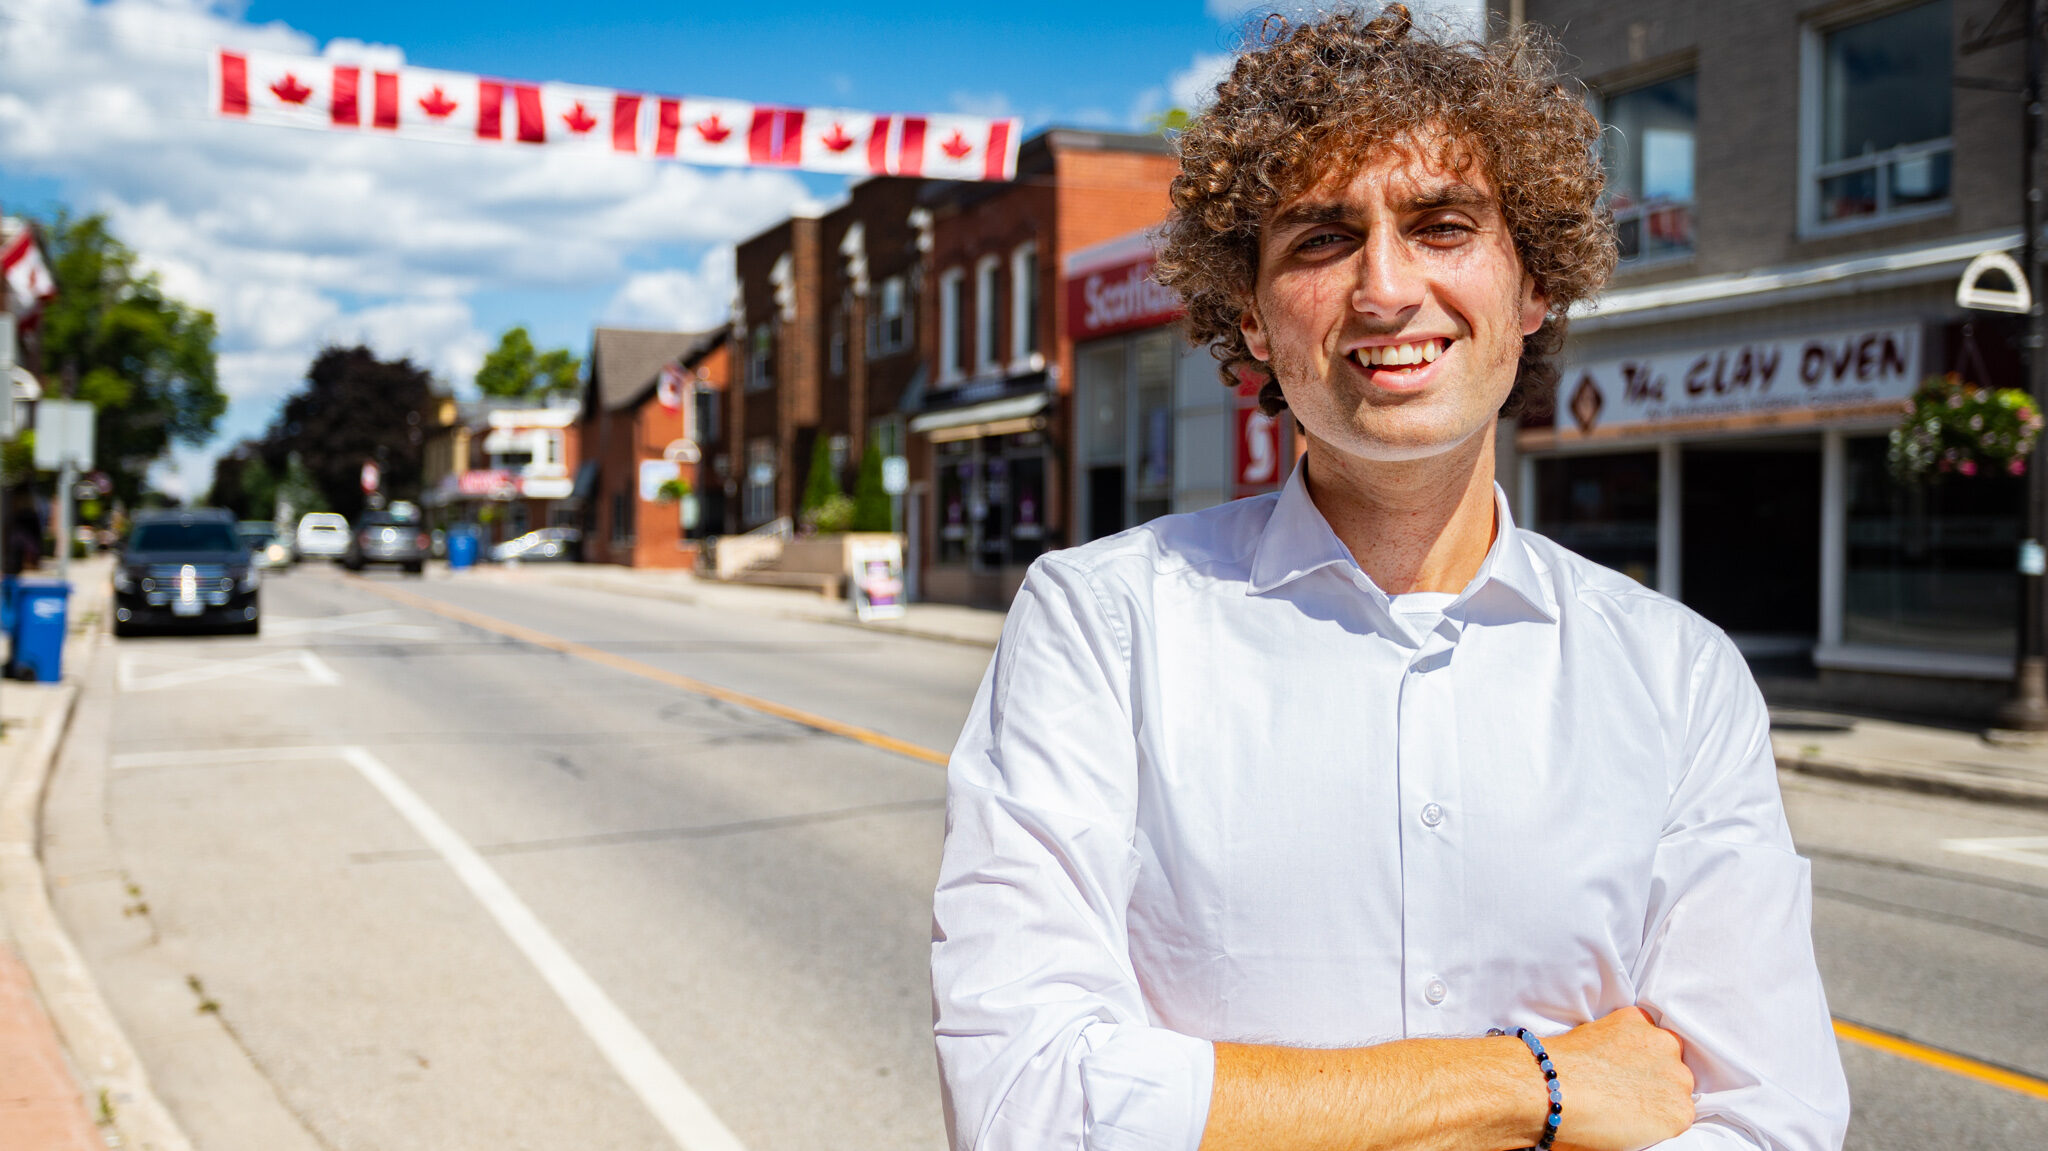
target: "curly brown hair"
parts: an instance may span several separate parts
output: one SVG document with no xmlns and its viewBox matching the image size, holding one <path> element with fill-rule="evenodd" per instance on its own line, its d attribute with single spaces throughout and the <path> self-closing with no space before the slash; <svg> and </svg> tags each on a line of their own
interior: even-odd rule
<svg viewBox="0 0 2048 1151">
<path fill-rule="evenodd" d="M 1475 162 L 1490 179 L 1523 267 L 1547 301 L 1546 321 L 1524 344 L 1508 412 L 1555 384 L 1568 307 L 1601 288 L 1617 261 L 1610 216 L 1601 201 L 1604 177 L 1596 149 L 1601 127 L 1555 66 L 1556 49 L 1541 31 L 1520 28 L 1491 43 L 1449 41 L 1419 33 L 1406 7 L 1393 3 L 1374 16 L 1347 8 L 1305 24 L 1268 16 L 1216 91 L 1216 100 L 1179 137 L 1182 170 L 1171 185 L 1172 214 L 1163 229 L 1155 276 L 1184 300 L 1191 340 L 1210 345 L 1225 383 L 1235 387 L 1240 369 L 1264 378 L 1260 406 L 1270 415 L 1286 407 L 1268 366 L 1251 356 L 1239 324 L 1254 295 L 1262 225 L 1276 209 L 1315 185 L 1333 168 L 1400 141 L 1436 137 L 1453 169 Z"/>
</svg>

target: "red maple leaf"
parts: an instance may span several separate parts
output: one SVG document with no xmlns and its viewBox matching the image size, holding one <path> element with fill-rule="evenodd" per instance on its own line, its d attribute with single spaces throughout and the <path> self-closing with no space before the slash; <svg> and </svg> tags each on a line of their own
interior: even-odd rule
<svg viewBox="0 0 2048 1151">
<path fill-rule="evenodd" d="M 820 141 L 826 148 L 835 153 L 840 153 L 846 151 L 856 142 L 854 138 L 846 134 L 842 125 L 836 122 L 832 126 L 830 133 L 822 137 Z"/>
<path fill-rule="evenodd" d="M 589 115 L 581 102 L 577 102 L 568 113 L 564 113 L 562 117 L 569 128 L 574 132 L 580 134 L 588 132 L 597 125 L 598 121 Z"/>
<path fill-rule="evenodd" d="M 437 85 L 432 90 L 428 96 L 420 98 L 418 102 L 422 108 L 428 115 L 437 119 L 444 118 L 453 113 L 460 106 L 457 102 L 449 100 L 444 93 L 442 87 Z"/>
<path fill-rule="evenodd" d="M 941 145 L 942 151 L 953 160 L 959 161 L 969 154 L 973 149 L 973 145 L 966 141 L 961 132 L 956 129 L 948 140 Z"/>
<path fill-rule="evenodd" d="M 312 89 L 300 83 L 292 73 L 288 72 L 283 79 L 269 86 L 271 90 L 282 102 L 295 105 L 303 104 L 312 94 Z"/>
<path fill-rule="evenodd" d="M 731 135 L 731 130 L 722 124 L 719 116 L 715 113 L 695 125 L 697 131 L 707 143 L 715 145 L 721 143 Z"/>
</svg>

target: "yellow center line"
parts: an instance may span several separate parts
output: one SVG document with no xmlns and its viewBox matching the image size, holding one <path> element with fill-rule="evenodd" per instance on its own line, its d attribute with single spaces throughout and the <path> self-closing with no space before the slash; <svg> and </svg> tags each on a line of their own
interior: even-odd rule
<svg viewBox="0 0 2048 1151">
<path fill-rule="evenodd" d="M 586 644 L 570 641 L 504 620 L 359 577 L 350 577 L 350 582 L 405 605 L 542 648 L 578 658 L 695 694 L 772 716 L 831 735 L 942 767 L 948 762 L 948 755 L 883 733 L 676 673 Z"/>
<path fill-rule="evenodd" d="M 675 673 L 638 661 L 381 583 L 350 576 L 350 581 L 395 601 L 525 643 L 572 656 L 696 694 L 780 718 L 825 733 L 938 766 L 947 764 L 947 754 L 865 728 Z M 2048 1101 L 2048 1081 L 1836 1018 L 1833 1025 L 1837 1037 L 1966 1078 Z"/>
<path fill-rule="evenodd" d="M 2048 1101 L 2048 1081 L 2022 1073 L 1970 1058 L 1837 1018 L 1834 1022 L 1834 1032 L 1840 1038 L 1964 1077 Z"/>
</svg>

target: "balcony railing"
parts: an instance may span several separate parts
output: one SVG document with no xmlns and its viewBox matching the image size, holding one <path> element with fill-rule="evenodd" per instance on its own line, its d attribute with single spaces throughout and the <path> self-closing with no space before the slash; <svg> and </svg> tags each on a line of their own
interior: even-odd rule
<svg viewBox="0 0 2048 1151">
<path fill-rule="evenodd" d="M 1612 206 L 1616 236 L 1621 261 L 1633 266 L 1692 255 L 1694 247 L 1694 201 L 1659 198 L 1638 203 L 1618 200 Z"/>
<path fill-rule="evenodd" d="M 1944 138 L 1879 151 L 1819 165 L 1812 172 L 1817 185 L 1817 223 L 1827 225 L 1857 221 L 1872 221 L 1923 214 L 1945 206 L 1950 196 L 1952 139 Z"/>
</svg>

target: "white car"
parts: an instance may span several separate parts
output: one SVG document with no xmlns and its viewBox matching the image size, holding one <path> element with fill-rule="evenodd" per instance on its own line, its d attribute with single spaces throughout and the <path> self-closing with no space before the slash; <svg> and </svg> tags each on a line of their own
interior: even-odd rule
<svg viewBox="0 0 2048 1151">
<path fill-rule="evenodd" d="M 295 548 L 300 559 L 324 558 L 339 561 L 347 552 L 351 538 L 350 527 L 346 518 L 336 513 L 312 512 L 301 517 L 295 535 Z"/>
</svg>

